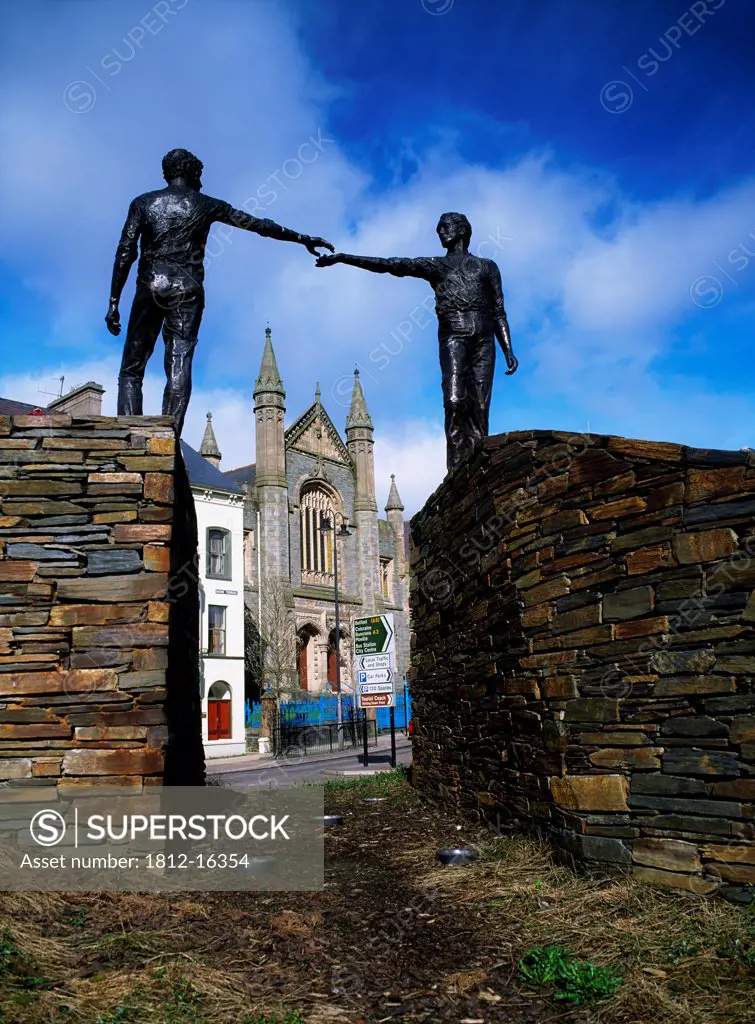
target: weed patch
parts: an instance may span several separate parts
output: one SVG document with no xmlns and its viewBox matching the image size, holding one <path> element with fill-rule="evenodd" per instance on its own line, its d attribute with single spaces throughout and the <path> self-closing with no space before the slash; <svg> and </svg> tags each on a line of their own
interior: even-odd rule
<svg viewBox="0 0 755 1024">
<path fill-rule="evenodd" d="M 605 968 L 599 967 L 589 962 L 578 962 L 564 947 L 550 946 L 546 947 L 535 947 L 527 951 L 520 962 L 520 971 L 522 979 L 535 987 L 554 985 L 554 998 L 576 1005 L 582 1005 L 599 1001 L 611 996 L 624 980 Z"/>
</svg>

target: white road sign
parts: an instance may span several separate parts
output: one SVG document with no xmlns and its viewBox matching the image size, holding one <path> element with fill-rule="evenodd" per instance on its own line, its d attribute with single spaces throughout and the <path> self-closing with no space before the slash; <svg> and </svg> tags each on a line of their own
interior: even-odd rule
<svg viewBox="0 0 755 1024">
<path fill-rule="evenodd" d="M 393 694 L 393 687 L 391 683 L 363 683 L 359 685 L 360 694 L 375 694 L 379 693 L 388 694 Z"/>
<path fill-rule="evenodd" d="M 354 659 L 354 678 L 356 685 L 358 707 L 393 707 L 395 703 L 394 681 L 395 675 L 393 656 L 394 646 L 393 615 L 390 614 L 355 620 L 355 639 L 356 655 Z"/>
<path fill-rule="evenodd" d="M 392 655 L 388 653 L 384 654 L 360 655 L 355 658 L 355 666 L 357 671 L 380 669 L 388 669 L 392 667 L 391 661 Z"/>
<path fill-rule="evenodd" d="M 373 683 L 383 683 L 392 684 L 393 677 L 393 673 L 390 668 L 358 672 L 356 681 L 360 684 Z"/>
</svg>

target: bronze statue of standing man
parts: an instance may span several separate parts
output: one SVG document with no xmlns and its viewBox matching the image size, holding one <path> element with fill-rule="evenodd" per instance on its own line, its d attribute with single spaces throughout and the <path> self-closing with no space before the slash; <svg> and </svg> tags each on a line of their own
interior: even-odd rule
<svg viewBox="0 0 755 1024">
<path fill-rule="evenodd" d="M 508 368 L 505 374 L 512 375 L 519 365 L 512 349 L 508 322 L 504 307 L 500 271 L 495 261 L 475 256 L 469 250 L 472 228 L 466 216 L 458 213 L 444 213 L 438 222 L 437 233 L 446 253 L 444 257 L 402 258 L 363 257 L 339 253 L 318 258 L 316 266 L 325 267 L 340 263 L 379 273 L 387 273 L 400 277 L 416 277 L 430 282 L 435 292 L 444 403 L 448 471 L 452 470 L 479 439 L 488 435 L 490 406 L 495 362 L 495 342 L 500 343 Z"/>
<path fill-rule="evenodd" d="M 210 228 L 217 221 L 272 238 L 300 243 L 314 256 L 319 256 L 318 248 L 334 249 L 325 239 L 301 234 L 266 219 L 259 219 L 201 192 L 203 163 L 186 149 L 173 149 L 161 161 L 167 187 L 140 195 L 132 201 L 116 252 L 106 324 L 111 334 L 120 334 L 119 300 L 141 242 L 136 289 L 130 315 L 119 377 L 118 416 L 142 416 L 142 387 L 145 370 L 161 330 L 165 346 L 165 371 L 167 379 L 161 412 L 175 418 L 177 433 L 181 433 L 191 391 L 191 367 L 204 307 L 204 254 Z"/>
</svg>

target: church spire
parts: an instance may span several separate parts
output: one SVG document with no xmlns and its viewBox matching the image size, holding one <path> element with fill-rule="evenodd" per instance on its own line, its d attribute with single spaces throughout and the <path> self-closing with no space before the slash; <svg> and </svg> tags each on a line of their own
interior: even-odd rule
<svg viewBox="0 0 755 1024">
<path fill-rule="evenodd" d="M 403 512 L 404 506 L 399 495 L 395 482 L 395 475 L 391 473 L 391 485 L 385 509 L 386 513 L 395 510 Z"/>
<path fill-rule="evenodd" d="M 354 375 L 354 384 L 350 408 L 346 423 L 346 430 L 357 427 L 373 428 L 373 424 L 368 411 L 364 395 L 359 377 L 359 370 L 355 368 Z"/>
<path fill-rule="evenodd" d="M 271 329 L 268 325 L 265 330 L 265 342 L 259 374 L 256 384 L 254 394 L 255 399 L 262 393 L 278 394 L 285 398 L 285 391 L 283 387 L 283 383 L 278 370 L 277 363 L 271 340 Z"/>
<path fill-rule="evenodd" d="M 222 457 L 215 435 L 212 423 L 212 412 L 207 412 L 207 421 L 199 452 L 202 456 L 216 468 L 218 468 Z"/>
</svg>

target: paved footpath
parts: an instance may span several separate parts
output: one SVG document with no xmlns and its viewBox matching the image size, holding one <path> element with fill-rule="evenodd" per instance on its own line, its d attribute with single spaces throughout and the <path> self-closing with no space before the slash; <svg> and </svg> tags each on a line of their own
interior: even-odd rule
<svg viewBox="0 0 755 1024">
<path fill-rule="evenodd" d="M 321 782 L 333 778 L 390 770 L 390 735 L 380 735 L 377 746 L 369 747 L 368 768 L 364 768 L 362 749 L 351 748 L 347 751 L 293 758 L 277 759 L 269 755 L 250 754 L 232 758 L 207 759 L 207 777 L 221 777 L 227 785 L 243 788 L 281 786 L 293 786 L 305 782 Z M 401 733 L 396 738 L 396 752 L 397 764 L 410 764 L 412 759 L 411 742 Z"/>
</svg>

